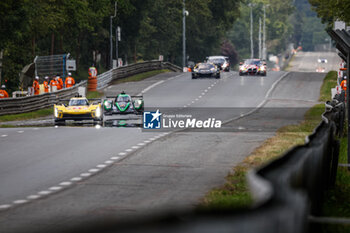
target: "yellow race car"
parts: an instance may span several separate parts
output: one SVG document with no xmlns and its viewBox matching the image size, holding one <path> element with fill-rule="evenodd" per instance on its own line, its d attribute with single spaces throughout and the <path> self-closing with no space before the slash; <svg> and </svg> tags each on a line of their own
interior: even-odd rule
<svg viewBox="0 0 350 233">
<path fill-rule="evenodd" d="M 56 125 L 63 123 L 67 120 L 82 121 L 89 120 L 93 120 L 93 122 L 101 122 L 102 124 L 103 118 L 101 103 L 101 100 L 98 99 L 88 99 L 84 97 L 74 97 L 69 100 L 68 104 L 60 104 L 54 105 L 54 120 Z M 96 100 L 92 103 L 89 103 L 89 100 L 91 101 Z"/>
</svg>

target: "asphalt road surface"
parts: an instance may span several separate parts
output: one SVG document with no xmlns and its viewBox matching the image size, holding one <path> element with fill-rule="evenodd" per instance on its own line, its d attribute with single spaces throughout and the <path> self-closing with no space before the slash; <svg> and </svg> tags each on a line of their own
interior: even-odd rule
<svg viewBox="0 0 350 233">
<path fill-rule="evenodd" d="M 160 108 L 188 109 L 194 113 L 200 108 L 214 109 L 218 107 L 235 110 L 222 112 L 208 111 L 207 116 L 214 115 L 223 120 L 222 130 L 212 131 L 145 132 L 138 128 L 71 127 L 10 128 L 0 128 L 0 146 L 1 150 L 0 163 L 0 232 L 63 232 L 66 227 L 81 226 L 108 219 L 118 221 L 176 210 L 192 209 L 210 189 L 223 185 L 225 176 L 240 162 L 265 140 L 273 135 L 276 129 L 283 125 L 301 121 L 306 110 L 318 102 L 319 89 L 325 74 L 297 72 L 269 72 L 266 77 L 244 76 L 240 77 L 237 72 L 222 73 L 222 79 L 204 79 L 192 80 L 189 73 L 167 73 L 136 83 L 126 83 L 106 88 L 107 95 L 116 94 L 123 90 L 133 95 L 143 93 L 146 106 Z M 302 62 L 315 62 L 311 58 L 301 58 Z M 329 58 L 328 63 L 334 62 Z"/>
</svg>

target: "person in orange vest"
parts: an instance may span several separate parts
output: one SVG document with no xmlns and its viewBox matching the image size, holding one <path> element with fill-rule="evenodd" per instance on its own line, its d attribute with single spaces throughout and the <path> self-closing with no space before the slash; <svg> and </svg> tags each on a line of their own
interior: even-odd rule
<svg viewBox="0 0 350 233">
<path fill-rule="evenodd" d="M 89 69 L 89 76 L 93 78 L 97 77 L 97 69 L 92 65 Z"/>
<path fill-rule="evenodd" d="M 51 88 L 56 87 L 58 91 L 57 85 L 58 87 L 58 83 L 57 78 L 53 77 L 51 81 L 50 82 L 50 86 Z M 53 89 L 50 90 L 53 91 Z"/>
<path fill-rule="evenodd" d="M 344 77 L 344 78 L 340 85 L 341 87 L 345 92 L 345 97 L 346 97 L 347 83 L 346 79 L 348 78 L 345 76 Z"/>
<path fill-rule="evenodd" d="M 40 77 L 36 76 L 33 82 L 34 95 L 39 95 L 40 93 L 40 91 L 39 78 Z"/>
<path fill-rule="evenodd" d="M 50 86 L 49 85 L 48 78 L 49 80 L 48 76 L 46 76 L 44 82 L 43 83 L 44 87 L 44 91 L 45 93 L 49 93 Z"/>
<path fill-rule="evenodd" d="M 62 79 L 58 74 L 57 77 L 56 76 L 58 84 L 57 89 L 57 90 L 61 90 L 63 87 L 63 80 Z"/>
<path fill-rule="evenodd" d="M 0 99 L 3 98 L 9 98 L 9 96 L 6 90 L 4 89 L 6 88 L 5 85 L 2 85 L 0 91 Z"/>
<path fill-rule="evenodd" d="M 68 88 L 69 88 L 75 85 L 75 81 L 73 77 L 72 78 L 71 73 L 68 73 L 68 77 L 66 77 L 65 82 L 65 87 Z"/>
</svg>

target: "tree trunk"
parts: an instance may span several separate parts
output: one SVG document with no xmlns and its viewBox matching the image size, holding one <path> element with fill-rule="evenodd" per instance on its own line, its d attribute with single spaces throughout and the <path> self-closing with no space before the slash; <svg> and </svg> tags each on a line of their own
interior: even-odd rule
<svg viewBox="0 0 350 233">
<path fill-rule="evenodd" d="M 137 54 L 136 49 L 136 45 L 135 43 L 134 50 L 134 63 L 138 62 L 137 61 Z"/>
<path fill-rule="evenodd" d="M 32 56 L 35 57 L 36 42 L 36 38 L 34 34 L 32 37 Z"/>
<path fill-rule="evenodd" d="M 51 37 L 51 53 L 49 54 L 54 55 L 54 51 L 55 41 L 55 36 L 54 32 L 52 32 Z"/>
</svg>

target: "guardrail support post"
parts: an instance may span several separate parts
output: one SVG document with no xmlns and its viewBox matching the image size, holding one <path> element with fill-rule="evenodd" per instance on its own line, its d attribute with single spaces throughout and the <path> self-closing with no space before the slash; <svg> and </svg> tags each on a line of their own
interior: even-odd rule
<svg viewBox="0 0 350 233">
<path fill-rule="evenodd" d="M 350 164 L 350 127 L 350 91 L 349 84 L 350 70 L 349 72 L 350 66 L 350 51 L 348 51 L 347 56 L 347 62 L 346 60 L 347 68 L 346 72 L 347 80 L 347 87 L 346 92 L 347 92 L 346 96 L 347 118 L 348 122 L 346 123 L 348 124 L 347 135 L 348 140 L 347 141 L 347 154 L 348 164 Z M 349 172 L 350 171 L 350 167 L 348 167 Z"/>
</svg>

